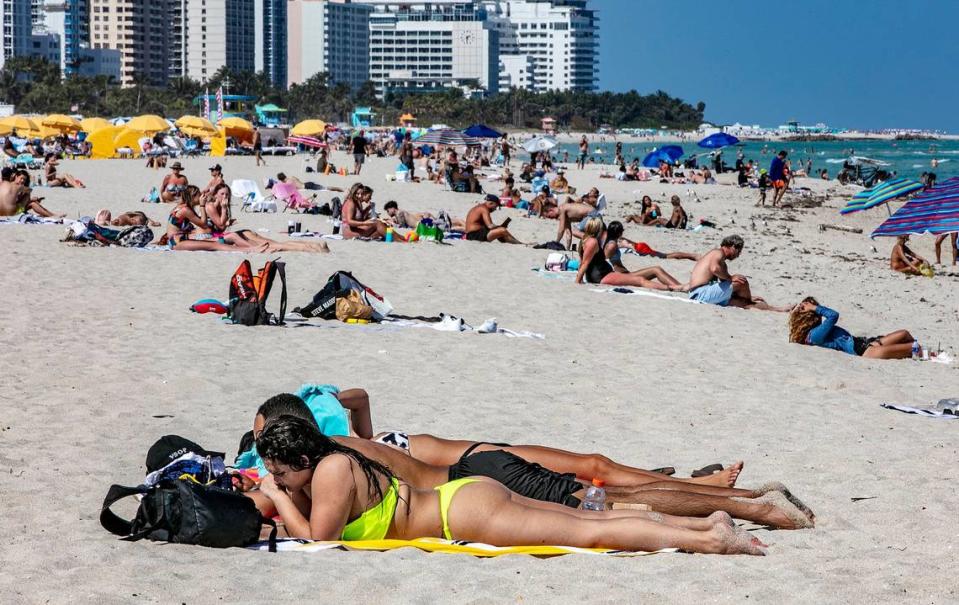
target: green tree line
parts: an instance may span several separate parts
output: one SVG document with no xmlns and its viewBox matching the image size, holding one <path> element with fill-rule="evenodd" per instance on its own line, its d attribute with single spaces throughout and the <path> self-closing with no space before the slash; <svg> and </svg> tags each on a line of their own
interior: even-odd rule
<svg viewBox="0 0 959 605">
<path fill-rule="evenodd" d="M 440 92 L 396 96 L 388 94 L 383 102 L 375 98 L 372 81 L 354 90 L 347 85 L 331 83 L 325 74 L 318 74 L 285 90 L 274 88 L 264 73 L 234 72 L 223 67 L 207 82 L 202 83 L 186 78 L 172 78 L 166 87 L 152 87 L 139 82 L 123 89 L 105 77 L 60 77 L 59 67 L 39 58 L 11 58 L 0 71 L 0 101 L 15 105 L 17 113 L 78 113 L 88 116 L 125 116 L 152 113 L 172 118 L 201 112 L 192 100 L 208 90 L 212 93 L 223 83 L 229 82 L 229 93 L 252 95 L 262 103 L 274 103 L 289 110 L 290 120 L 318 117 L 331 122 L 347 121 L 355 105 L 371 106 L 379 115 L 378 122 L 388 125 L 397 124 L 399 115 L 409 112 L 418 117 L 420 124 L 445 123 L 458 128 L 478 122 L 500 127 L 539 128 L 542 117 L 554 117 L 561 129 L 593 130 L 603 125 L 644 128 L 694 128 L 703 121 L 705 103 L 694 105 L 660 91 L 646 96 L 634 91 L 624 93 L 549 92 L 539 93 L 516 89 L 482 98 L 466 98 L 458 88 Z"/>
</svg>

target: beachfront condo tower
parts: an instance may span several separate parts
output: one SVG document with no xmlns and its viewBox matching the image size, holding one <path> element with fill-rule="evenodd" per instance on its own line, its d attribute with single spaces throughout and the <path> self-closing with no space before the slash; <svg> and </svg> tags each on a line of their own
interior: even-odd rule
<svg viewBox="0 0 959 605">
<path fill-rule="evenodd" d="M 0 5 L 0 18 L 3 24 L 2 35 L 2 48 L 0 48 L 0 68 L 10 58 L 29 55 L 31 50 L 31 34 L 32 30 L 31 19 L 31 0 L 1 0 Z"/>
<path fill-rule="evenodd" d="M 288 5 L 288 84 L 299 84 L 318 73 L 326 73 L 330 84 L 344 83 L 355 89 L 370 79 L 370 15 L 373 9 L 371 5 L 340 0 L 291 0 Z"/>
</svg>

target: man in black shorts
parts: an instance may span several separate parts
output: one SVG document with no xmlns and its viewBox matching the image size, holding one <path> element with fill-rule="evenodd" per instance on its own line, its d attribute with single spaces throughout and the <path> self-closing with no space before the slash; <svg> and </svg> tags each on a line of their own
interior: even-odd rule
<svg viewBox="0 0 959 605">
<path fill-rule="evenodd" d="M 368 143 L 366 139 L 364 130 L 360 130 L 351 140 L 351 149 L 354 159 L 354 175 L 359 175 L 366 156 L 368 155 Z"/>
<path fill-rule="evenodd" d="M 488 193 L 483 201 L 472 208 L 467 215 L 465 222 L 466 239 L 473 241 L 487 242 L 498 241 L 514 244 L 523 244 L 508 231 L 506 226 L 510 219 L 498 226 L 493 223 L 491 213 L 500 207 L 500 199 L 496 196 Z"/>
</svg>

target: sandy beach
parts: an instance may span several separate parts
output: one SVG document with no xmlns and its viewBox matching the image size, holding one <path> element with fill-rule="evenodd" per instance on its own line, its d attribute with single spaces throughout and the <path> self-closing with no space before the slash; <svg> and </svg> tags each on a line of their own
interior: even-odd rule
<svg viewBox="0 0 959 605">
<path fill-rule="evenodd" d="M 873 360 L 787 343 L 786 315 L 697 305 L 652 297 L 616 295 L 537 274 L 548 252 L 517 246 L 456 242 L 446 245 L 330 241 L 331 255 L 286 253 L 290 308 L 305 304 L 335 270 L 349 270 L 407 315 L 455 314 L 475 326 L 494 316 L 503 328 L 542 333 L 544 340 L 417 329 L 387 330 L 327 322 L 324 327 L 246 328 L 188 311 L 198 298 L 227 298 L 228 279 L 244 257 L 257 267 L 274 256 L 74 247 L 60 242 L 65 226 L 0 225 L 0 256 L 4 265 L 0 338 L 5 368 L 0 379 L 1 600 L 10 603 L 244 602 L 525 603 L 570 602 L 955 602 L 959 597 L 954 567 L 957 424 L 882 409 L 881 402 L 926 406 L 959 394 L 958 365 Z M 374 426 L 452 437 L 550 445 L 605 455 L 646 469 L 671 465 L 683 476 L 708 463 L 745 460 L 740 487 L 781 480 L 817 512 L 816 529 L 780 532 L 748 525 L 770 547 L 766 558 L 665 554 L 624 560 L 576 555 L 545 559 L 517 556 L 488 559 L 418 552 L 277 554 L 116 540 L 96 520 L 109 484 L 135 485 L 143 478 L 145 451 L 161 435 L 178 433 L 232 457 L 260 402 L 308 381 L 362 387 L 371 393 Z M 667 185 L 599 179 L 600 166 L 567 173 L 581 191 L 597 185 L 609 198 L 608 218 L 622 218 L 645 193 L 668 206 L 668 196 L 678 193 L 695 222 L 706 217 L 719 228 L 680 232 L 629 225 L 625 235 L 663 251 L 705 252 L 727 234 L 742 234 L 747 247 L 730 268 L 749 277 L 755 293 L 775 304 L 793 303 L 810 294 L 841 313 L 841 325 L 859 336 L 907 328 L 925 345 L 959 351 L 956 270 L 933 279 L 906 278 L 887 269 L 891 241 L 867 238 L 887 214 L 882 207 L 840 219 L 838 210 L 856 189 L 811 179 L 797 181 L 825 199 L 823 207 L 792 210 L 756 209 L 756 190 L 736 188 L 730 173 L 717 185 Z M 38 189 L 48 209 L 71 216 L 140 210 L 165 224 L 169 206 L 138 201 L 164 177 L 139 161 L 63 161 L 60 168 L 89 184 L 87 190 Z M 436 185 L 386 182 L 395 158 L 368 161 L 360 180 L 371 186 L 378 209 L 393 198 L 408 210 L 445 210 L 461 218 L 480 196 L 452 193 Z M 272 177 L 277 171 L 346 188 L 356 177 L 306 175 L 304 157 L 268 158 L 269 167 L 254 168 L 252 157 L 223 160 L 225 179 Z M 524 242 L 554 240 L 557 223 L 503 208 L 493 218 L 513 217 L 510 229 Z M 239 224 L 283 240 L 290 215 L 238 213 Z M 206 184 L 211 158 L 183 159 L 190 182 Z M 679 279 L 687 280 L 692 262 L 669 260 L 659 263 Z M 330 233 L 326 216 L 300 216 L 303 227 Z M 860 227 L 866 234 L 818 230 L 821 223 Z M 916 251 L 931 259 L 932 237 L 914 238 Z M 625 256 L 630 269 L 654 264 L 648 258 Z"/>
</svg>

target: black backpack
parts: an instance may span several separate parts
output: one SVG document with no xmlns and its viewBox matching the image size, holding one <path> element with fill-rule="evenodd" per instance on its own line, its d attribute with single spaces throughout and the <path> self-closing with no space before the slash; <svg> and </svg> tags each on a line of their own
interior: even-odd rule
<svg viewBox="0 0 959 605">
<path fill-rule="evenodd" d="M 272 520 L 262 517 L 251 499 L 237 492 L 211 485 L 206 486 L 187 479 L 163 480 L 153 487 L 142 485 L 135 487 L 112 485 L 103 503 L 99 521 L 104 528 L 128 541 L 135 541 L 145 538 L 156 541 L 198 545 L 219 548 L 247 546 L 259 540 L 261 526 L 265 524 L 272 527 L 269 542 L 269 552 L 276 552 L 276 525 Z M 109 509 L 119 499 L 136 494 L 144 495 L 133 521 L 123 520 Z"/>
<path fill-rule="evenodd" d="M 287 295 L 285 273 L 285 262 L 269 261 L 254 275 L 249 261 L 244 259 L 231 278 L 229 289 L 229 307 L 228 316 L 232 322 L 248 326 L 261 325 L 283 325 L 287 306 Z M 266 303 L 278 274 L 281 284 L 281 296 L 279 314 L 275 315 L 266 311 Z"/>
</svg>

